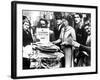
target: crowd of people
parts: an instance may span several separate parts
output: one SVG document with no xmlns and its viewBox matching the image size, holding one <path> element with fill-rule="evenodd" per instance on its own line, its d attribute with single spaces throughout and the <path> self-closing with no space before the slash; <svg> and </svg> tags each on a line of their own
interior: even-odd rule
<svg viewBox="0 0 100 80">
<path fill-rule="evenodd" d="M 38 42 L 40 41 L 37 37 L 35 33 L 36 33 L 36 28 L 49 28 L 50 36 L 50 42 L 51 42 L 56 45 L 60 47 L 60 49 L 64 52 L 64 56 L 61 60 L 62 66 L 60 67 L 70 67 L 89 66 L 91 65 L 91 15 L 89 14 L 84 13 L 85 14 L 85 18 L 83 15 L 83 13 L 81 13 L 69 14 L 66 16 L 64 16 L 60 13 L 62 12 L 54 12 L 54 17 L 55 15 L 54 19 L 50 20 L 49 21 L 45 19 L 45 16 L 44 18 L 40 18 L 40 19 L 36 26 L 31 26 L 30 20 L 26 17 L 28 16 L 23 16 L 23 48 L 27 47 L 26 46 L 31 44 L 32 43 Z M 30 64 L 30 63 L 29 59 L 23 56 L 23 67 L 24 69 L 28 69 Z M 49 27 L 48 25 L 49 23 Z"/>
</svg>

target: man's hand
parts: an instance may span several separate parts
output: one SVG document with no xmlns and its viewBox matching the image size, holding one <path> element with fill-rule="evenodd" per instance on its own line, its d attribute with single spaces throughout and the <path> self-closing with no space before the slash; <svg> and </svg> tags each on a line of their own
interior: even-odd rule
<svg viewBox="0 0 100 80">
<path fill-rule="evenodd" d="M 59 45 L 67 45 L 67 42 L 63 42 Z"/>
<path fill-rule="evenodd" d="M 72 45 L 75 47 L 79 48 L 80 46 L 80 44 L 78 42 L 74 41 L 72 41 Z"/>
<path fill-rule="evenodd" d="M 55 41 L 52 41 L 53 44 L 56 44 L 61 42 L 61 39 L 59 39 Z"/>
</svg>

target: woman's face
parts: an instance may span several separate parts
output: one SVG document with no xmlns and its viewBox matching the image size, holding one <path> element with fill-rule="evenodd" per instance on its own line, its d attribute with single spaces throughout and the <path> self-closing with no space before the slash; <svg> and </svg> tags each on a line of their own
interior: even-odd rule
<svg viewBox="0 0 100 80">
<path fill-rule="evenodd" d="M 24 22 L 23 27 L 25 30 L 28 30 L 30 26 L 29 27 L 29 22 Z"/>
<path fill-rule="evenodd" d="M 68 21 L 67 20 L 63 20 L 65 21 L 63 22 L 66 28 L 68 25 Z"/>
</svg>

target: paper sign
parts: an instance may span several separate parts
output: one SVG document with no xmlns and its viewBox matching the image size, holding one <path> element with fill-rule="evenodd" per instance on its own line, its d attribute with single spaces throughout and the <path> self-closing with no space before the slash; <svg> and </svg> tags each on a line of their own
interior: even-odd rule
<svg viewBox="0 0 100 80">
<path fill-rule="evenodd" d="M 39 41 L 42 43 L 48 43 L 49 41 L 49 28 L 37 28 L 36 31 L 36 37 L 41 40 Z"/>
</svg>

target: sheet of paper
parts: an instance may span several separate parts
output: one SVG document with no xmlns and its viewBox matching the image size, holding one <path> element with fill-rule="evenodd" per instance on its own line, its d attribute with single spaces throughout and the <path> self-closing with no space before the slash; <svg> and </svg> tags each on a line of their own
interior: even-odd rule
<svg viewBox="0 0 100 80">
<path fill-rule="evenodd" d="M 49 28 L 37 28 L 36 31 L 36 36 L 40 41 L 42 43 L 48 43 L 49 41 Z"/>
</svg>

